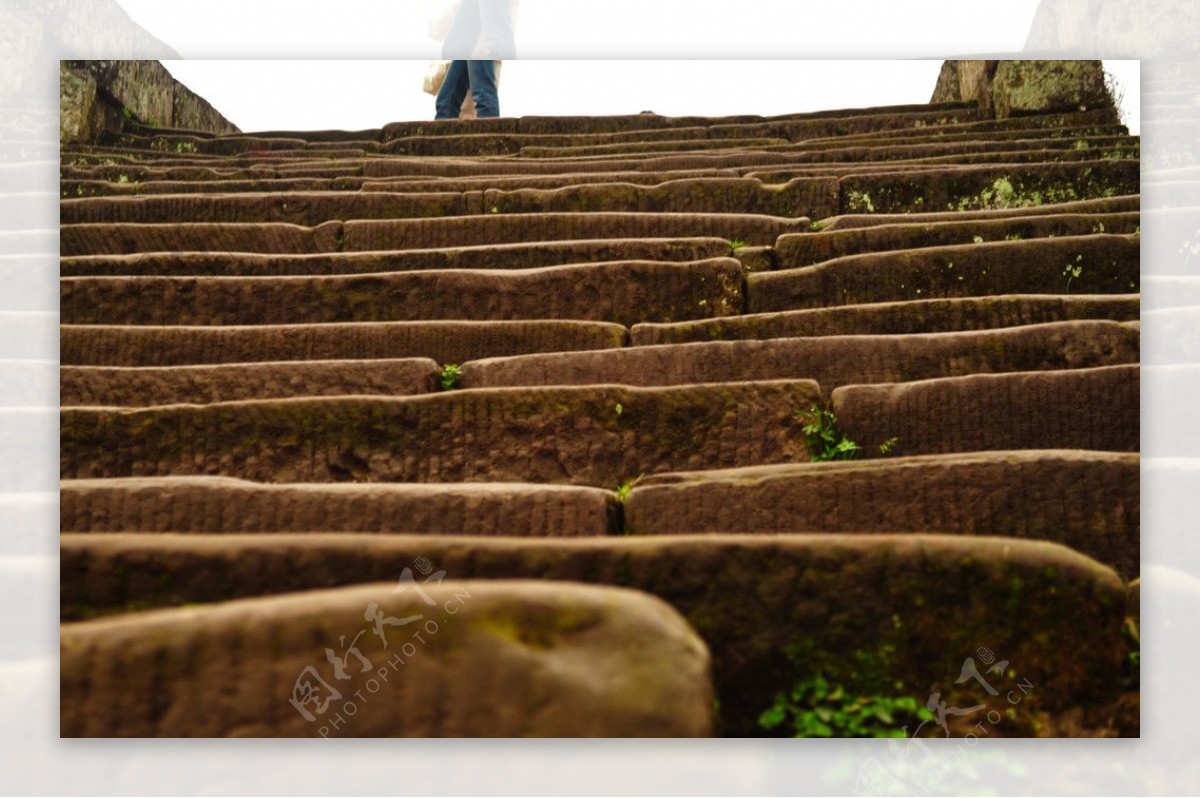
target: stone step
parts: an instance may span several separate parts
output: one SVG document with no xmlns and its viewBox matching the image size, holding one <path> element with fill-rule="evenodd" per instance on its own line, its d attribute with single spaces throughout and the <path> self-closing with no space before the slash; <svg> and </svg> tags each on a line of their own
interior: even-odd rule
<svg viewBox="0 0 1200 798">
<path fill-rule="evenodd" d="M 129 224 L 107 223 L 64 225 L 59 230 L 60 254 L 64 257 L 95 255 L 119 255 L 154 252 L 218 252 L 225 253 L 248 252 L 295 254 L 342 251 L 345 247 L 345 235 L 342 223 L 330 222 L 313 228 L 287 224 L 197 223 L 173 224 Z"/>
<path fill-rule="evenodd" d="M 254 399 L 318 396 L 371 395 L 397 396 L 429 393 L 439 388 L 438 365 L 431 359 L 382 359 L 378 360 L 340 360 L 157 367 L 62 366 L 60 372 L 60 406 L 141 406 L 208 403 Z"/>
<path fill-rule="evenodd" d="M 61 736 L 66 737 L 673 737 L 706 736 L 712 733 L 713 694 L 708 650 L 687 623 L 664 602 L 639 592 L 603 587 L 537 582 L 446 582 L 398 594 L 390 583 L 150 613 L 63 626 L 60 636 Z M 377 634 L 364 619 L 364 607 L 377 618 Z"/>
<path fill-rule="evenodd" d="M 756 138 L 699 139 L 671 140 L 648 142 L 627 142 L 606 144 L 571 146 L 523 146 L 518 153 L 522 158 L 543 158 L 556 159 L 590 157 L 619 157 L 631 155 L 698 152 L 716 150 L 737 150 L 786 145 L 787 139 Z"/>
<path fill-rule="evenodd" d="M 962 103 L 940 103 L 936 104 L 909 104 L 868 108 L 854 108 L 796 113 L 775 116 L 741 115 L 714 117 L 690 116 L 678 117 L 664 116 L 648 112 L 639 114 L 596 116 L 526 116 L 518 118 L 507 118 L 442 121 L 417 121 L 395 122 L 385 125 L 381 132 L 383 142 L 411 136 L 457 135 L 464 133 L 581 134 L 620 133 L 627 131 L 649 131 L 734 124 L 760 124 L 798 120 L 834 119 L 885 114 L 940 113 L 961 111 L 969 107 Z M 308 137 L 310 132 L 299 133 L 258 133 L 259 136 Z"/>
<path fill-rule="evenodd" d="M 758 179 L 768 183 L 777 183 L 800 177 L 865 175 L 949 171 L 1004 167 L 1009 171 L 1018 171 L 1027 166 L 1043 166 L 1049 164 L 1071 164 L 1081 162 L 1091 162 L 1101 157 L 1101 153 L 1064 149 L 1060 150 L 1017 150 L 1006 152 L 991 152 L 861 161 L 824 160 L 815 162 L 789 157 L 786 162 L 759 166 L 748 165 L 735 168 L 742 177 Z M 1137 160 L 1141 152 L 1135 148 L 1109 150 L 1103 156 L 1106 161 Z"/>
<path fill-rule="evenodd" d="M 756 721 L 777 695 L 814 674 L 862 695 L 913 695 L 921 706 L 934 690 L 951 706 L 973 706 L 985 692 L 979 683 L 956 687 L 965 661 L 986 644 L 1016 674 L 984 677 L 1006 691 L 1023 678 L 1038 686 L 1052 675 L 1054 688 L 1025 693 L 1012 735 L 1033 735 L 1036 711 L 1061 712 L 1081 702 L 1096 702 L 1120 692 L 1126 584 L 1112 570 L 1057 544 L 1013 539 L 957 536 L 820 534 L 772 536 L 722 535 L 550 540 L 416 536 L 276 535 L 225 536 L 63 535 L 61 544 L 62 608 L 66 619 L 123 609 L 201 603 L 334 586 L 394 580 L 419 557 L 454 579 L 557 579 L 624 586 L 646 591 L 670 603 L 703 637 L 710 650 L 723 735 L 762 735 Z M 277 680 L 289 689 L 299 665 Z M 314 665 L 322 664 L 318 641 Z"/>
<path fill-rule="evenodd" d="M 84 533 L 266 533 L 289 532 L 486 536 L 573 537 L 601 536 L 619 533 L 620 516 L 614 492 L 577 486 L 488 483 L 436 485 L 404 484 L 307 484 L 271 485 L 217 477 L 169 477 L 63 481 L 60 493 L 60 531 Z"/>
<path fill-rule="evenodd" d="M 796 409 L 810 406 L 820 399 L 816 384 L 807 380 L 656 388 L 601 386 L 459 391 L 412 397 L 346 397 L 273 400 L 170 406 L 145 409 L 65 408 L 60 413 L 60 479 L 160 476 L 222 475 L 264 482 L 547 482 L 613 488 L 642 474 L 807 460 L 807 453 L 793 417 Z"/>
<path fill-rule="evenodd" d="M 626 345 L 628 332 L 620 325 L 597 322 L 559 321 L 518 321 L 476 322 L 446 321 L 242 326 L 116 326 L 62 325 L 59 330 L 61 363 L 65 365 L 142 367 L 286 361 L 429 358 L 439 363 L 457 364 L 480 358 L 548 351 L 594 350 Z"/>
<path fill-rule="evenodd" d="M 813 266 L 774 272 L 758 272 L 747 275 L 748 313 L 758 313 L 879 302 L 1012 294 L 1124 294 L 1138 291 L 1140 275 L 1140 236 L 1094 235 L 921 248 L 844 256 Z"/>
<path fill-rule="evenodd" d="M 462 366 L 461 385 L 467 388 L 604 384 L 655 386 L 780 379 L 814 379 L 826 396 L 843 385 L 902 382 L 981 373 L 1033 371 L 1047 369 L 1073 369 L 1138 362 L 1139 334 L 1136 326 L 1108 321 L 1073 321 L 994 330 L 910 335 L 875 335 L 724 341 L 639 347 L 589 352 L 535 354 L 468 362 Z"/>
<path fill-rule="evenodd" d="M 824 137 L 812 137 L 798 144 L 804 146 L 832 141 L 845 144 L 893 139 L 900 132 L 916 138 L 930 136 L 946 137 L 961 134 L 976 136 L 982 134 L 1021 137 L 1034 130 L 1051 137 L 1077 137 L 1083 135 L 1129 134 L 1127 128 L 1120 123 L 1118 110 L 1111 108 L 1086 111 L 1013 117 L 1003 120 L 968 121 L 955 124 L 943 124 L 935 126 L 915 125 L 906 131 L 886 128 Z"/>
<path fill-rule="evenodd" d="M 831 219 L 821 220 L 816 226 L 822 231 L 828 231 L 896 224 L 918 224 L 975 220 L 984 221 L 1043 215 L 1055 215 L 1138 212 L 1140 208 L 1140 194 L 1132 194 L 1117 197 L 1009 208 L 936 212 L 930 213 L 868 214 L 845 214 Z"/>
<path fill-rule="evenodd" d="M 598 239 L 716 237 L 761 245 L 773 244 L 780 234 L 810 229 L 810 220 L 746 214 L 629 213 L 601 213 L 495 214 L 441 218 L 329 222 L 313 227 L 279 223 L 205 223 L 141 224 L 117 223 L 64 225 L 59 232 L 60 254 L 65 257 L 92 255 L 118 255 L 154 252 L 250 252 L 282 254 L 400 251 L 404 250 Z"/>
<path fill-rule="evenodd" d="M 956 452 L 1046 448 L 1138 452 L 1140 445 L 1140 369 L 1136 362 L 1104 367 L 1002 374 L 980 374 L 893 384 L 845 385 L 832 391 L 832 407 L 843 435 L 861 445 L 866 456 L 878 456 L 878 447 L 892 437 L 899 439 L 895 452 L 914 455 Z"/>
<path fill-rule="evenodd" d="M 349 221 L 344 224 L 346 251 L 373 251 L 395 249 L 402 243 L 404 249 L 548 241 L 561 241 L 597 238 L 666 238 L 710 236 L 762 245 L 773 244 L 779 235 L 810 229 L 810 219 L 734 213 L 635 213 L 592 212 L 588 213 L 494 214 L 443 219 L 420 219 Z"/>
<path fill-rule="evenodd" d="M 95 197 L 121 197 L 151 195 L 199 194 L 211 192 L 221 194 L 234 193 L 289 192 L 325 192 L 350 188 L 336 184 L 335 178 L 301 178 L 195 181 L 164 181 L 134 182 L 127 179 L 123 181 L 65 179 L 60 182 L 60 195 L 64 200 Z M 363 178 L 348 178 L 361 185 Z"/>
<path fill-rule="evenodd" d="M 62 225 L 98 223 L 265 222 L 312 226 L 336 219 L 398 219 L 493 214 L 558 212 L 747 213 L 783 216 L 832 216 L 838 212 L 838 183 L 835 177 L 793 179 L 782 185 L 766 186 L 756 179 L 718 178 L 675 180 L 651 186 L 602 183 L 543 190 L 537 189 L 403 193 L 367 192 L 309 192 L 160 195 L 63 199 L 59 205 Z"/>
<path fill-rule="evenodd" d="M 903 335 L 983 330 L 1067 321 L 1086 320 L 1139 321 L 1141 303 L 1139 294 L 1085 296 L 1014 295 L 894 302 L 755 314 L 718 319 L 666 324 L 643 323 L 632 326 L 631 339 L 634 347 L 720 340 L 759 340 L 777 338 L 856 335 Z"/>
<path fill-rule="evenodd" d="M 838 213 L 838 180 L 833 177 L 799 178 L 777 185 L 765 185 L 758 180 L 739 178 L 714 178 L 671 181 L 654 186 L 639 186 L 631 184 L 592 184 L 551 189 L 486 190 L 483 196 L 483 207 L 493 213 L 602 212 L 744 213 L 788 217 L 806 217 L 821 218 Z"/>
<path fill-rule="evenodd" d="M 847 176 L 841 180 L 841 213 L 898 213 L 934 210 L 964 210 L 1022 207 L 1125 195 L 1139 192 L 1140 161 L 1127 159 L 1072 162 L 952 168 L 942 171 Z"/>
<path fill-rule="evenodd" d="M 588 240 L 505 244 L 418 250 L 277 255 L 260 253 L 182 252 L 64 257 L 58 261 L 62 277 L 111 275 L 150 276 L 263 276 L 367 274 L 447 269 L 526 269 L 565 265 L 623 261 L 696 261 L 729 256 L 730 242 L 719 237 L 697 238 L 592 239 Z"/>
<path fill-rule="evenodd" d="M 238 325 L 347 322 L 453 320 L 580 320 L 607 321 L 626 325 L 641 321 L 671 321 L 739 314 L 743 305 L 742 266 L 735 258 L 716 258 L 686 263 L 635 261 L 574 265 L 522 270 L 442 270 L 342 276 L 234 277 L 74 277 L 61 279 L 60 311 L 63 324 L 148 325 Z"/>
<path fill-rule="evenodd" d="M 206 166 L 167 166 L 119 161 L 113 163 L 77 164 L 65 159 L 59 168 L 60 179 L 64 181 L 103 181 L 118 185 L 133 185 L 159 182 L 196 183 L 206 184 L 232 180 L 243 181 L 263 181 L 309 179 L 339 181 L 361 181 L 366 160 L 362 159 L 312 162 L 296 161 L 270 166 L 258 163 L 241 166 L 225 161 Z M 359 185 L 356 183 L 335 183 L 336 187 L 343 188 Z"/>
<path fill-rule="evenodd" d="M 530 133 L 440 133 L 436 135 L 413 135 L 394 139 L 381 146 L 385 154 L 431 157 L 479 157 L 516 155 L 526 147 L 590 147 L 651 142 L 703 142 L 709 138 L 709 128 L 702 126 L 691 126 L 656 129 L 616 131 L 600 133 L 581 133 L 575 132 L 538 134 Z M 765 138 L 750 133 L 746 137 L 751 139 Z"/>
<path fill-rule="evenodd" d="M 1057 157 L 1066 153 L 1079 152 L 1083 154 L 1117 152 L 1127 148 L 1138 148 L 1139 138 L 1125 135 L 1081 135 L 1077 138 L 1053 138 L 1035 134 L 1024 137 L 975 137 L 960 135 L 932 137 L 926 141 L 888 144 L 876 143 L 862 143 L 852 146 L 837 146 L 836 140 L 830 140 L 823 146 L 794 150 L 788 153 L 772 152 L 774 157 L 795 162 L 885 162 L 899 160 L 938 158 L 1000 157 L 1007 153 L 1034 151 L 1052 153 Z"/>
<path fill-rule="evenodd" d="M 733 470 L 654 475 L 636 484 L 624 502 L 624 535 L 844 533 L 919 533 L 928 531 L 969 536 L 999 536 L 1061 543 L 1115 569 L 1127 581 L 1139 574 L 1139 456 L 1135 453 L 1046 450 L 1042 451 L 1005 451 L 755 467 Z"/>
<path fill-rule="evenodd" d="M 284 223 L 312 227 L 331 220 L 420 218 L 479 214 L 483 209 L 483 197 L 456 192 L 402 194 L 333 191 L 326 192 L 211 194 L 194 194 L 64 199 L 60 204 L 60 217 L 62 225 L 106 223 L 116 224 L 211 223 Z"/>
<path fill-rule="evenodd" d="M 1057 214 L 991 219 L 880 225 L 872 227 L 822 231 L 816 234 L 804 233 L 781 236 L 774 246 L 777 268 L 787 269 L 813 265 L 842 256 L 873 252 L 1000 241 L 1087 235 L 1100 233 L 1131 234 L 1140 231 L 1140 212 L 1134 211 L 1121 213 Z"/>
<path fill-rule="evenodd" d="M 679 180 L 725 178 L 736 179 L 742 177 L 735 169 L 690 169 L 655 172 L 625 170 L 610 172 L 590 172 L 553 174 L 503 175 L 472 177 L 408 177 L 377 179 L 365 178 L 360 189 L 366 191 L 420 192 L 446 190 L 471 191 L 529 189 L 555 189 L 564 187 L 614 183 L 653 186 Z"/>
</svg>

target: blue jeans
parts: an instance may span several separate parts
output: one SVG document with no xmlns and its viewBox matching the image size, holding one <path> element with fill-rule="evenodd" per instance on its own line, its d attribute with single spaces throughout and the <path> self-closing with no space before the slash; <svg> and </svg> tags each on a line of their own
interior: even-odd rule
<svg viewBox="0 0 1200 798">
<path fill-rule="evenodd" d="M 469 90 L 474 98 L 477 118 L 499 117 L 499 104 L 494 60 L 453 60 L 450 65 L 443 84 L 436 97 L 436 120 L 457 119 Z"/>
</svg>

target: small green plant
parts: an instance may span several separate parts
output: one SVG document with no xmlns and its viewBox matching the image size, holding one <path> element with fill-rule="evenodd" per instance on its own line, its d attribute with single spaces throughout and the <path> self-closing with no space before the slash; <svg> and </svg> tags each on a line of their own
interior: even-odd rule
<svg viewBox="0 0 1200 798">
<path fill-rule="evenodd" d="M 817 675 L 797 683 L 789 692 L 777 694 L 774 704 L 760 715 L 758 723 L 761 728 L 772 731 L 787 727 L 795 737 L 825 737 L 898 738 L 906 736 L 905 728 L 933 719 L 933 713 L 910 696 L 854 695 L 840 685 L 830 685 L 823 676 Z"/>
<path fill-rule="evenodd" d="M 852 460 L 862 451 L 862 447 L 842 434 L 838 427 L 836 415 L 831 411 L 822 409 L 815 405 L 807 411 L 796 411 L 796 415 L 804 424 L 802 428 L 813 463 L 839 460 Z M 891 437 L 878 446 L 880 454 L 886 456 L 892 454 L 899 443 L 899 438 Z"/>
<path fill-rule="evenodd" d="M 731 249 L 736 250 L 748 246 L 748 242 L 744 240 L 735 238 L 730 240 Z"/>
<path fill-rule="evenodd" d="M 1062 273 L 1066 280 L 1065 292 L 1069 292 L 1072 280 L 1080 277 L 1083 268 L 1082 263 L 1082 254 L 1076 256 L 1075 262 L 1067 265 L 1064 269 Z"/>
<path fill-rule="evenodd" d="M 441 388 L 446 391 L 455 389 L 458 385 L 461 375 L 461 368 L 456 364 L 445 364 L 439 372 Z"/>
<path fill-rule="evenodd" d="M 854 459 L 861 450 L 860 446 L 843 435 L 838 428 L 836 416 L 832 411 L 822 409 L 815 405 L 807 411 L 797 411 L 795 415 L 805 422 L 802 428 L 812 461 L 817 462 Z"/>
<path fill-rule="evenodd" d="M 826 228 L 827 223 L 820 221 L 810 221 L 810 232 L 820 232 Z"/>
<path fill-rule="evenodd" d="M 973 238 L 973 242 L 977 244 L 984 243 L 984 239 L 983 237 L 979 235 L 975 235 Z"/>
<path fill-rule="evenodd" d="M 644 475 L 640 475 L 637 477 L 626 481 L 617 487 L 616 492 L 617 499 L 620 504 L 624 504 L 628 498 L 632 489 L 640 482 Z"/>
<path fill-rule="evenodd" d="M 624 410 L 623 405 L 619 402 L 615 404 L 614 409 L 615 414 L 619 417 L 621 416 Z"/>
</svg>

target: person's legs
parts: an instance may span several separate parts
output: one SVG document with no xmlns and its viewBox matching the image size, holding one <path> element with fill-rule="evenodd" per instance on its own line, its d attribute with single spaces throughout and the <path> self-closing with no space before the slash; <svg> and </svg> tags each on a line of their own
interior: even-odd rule
<svg viewBox="0 0 1200 798">
<path fill-rule="evenodd" d="M 471 60 L 466 62 L 470 88 L 476 107 L 476 114 L 478 118 L 499 117 L 499 105 L 495 66 L 495 60 Z"/>
<path fill-rule="evenodd" d="M 435 106 L 436 112 L 435 119 L 439 120 L 448 119 L 457 119 L 470 86 L 470 80 L 468 72 L 468 61 L 455 60 L 450 63 L 444 82 L 436 97 Z"/>
</svg>

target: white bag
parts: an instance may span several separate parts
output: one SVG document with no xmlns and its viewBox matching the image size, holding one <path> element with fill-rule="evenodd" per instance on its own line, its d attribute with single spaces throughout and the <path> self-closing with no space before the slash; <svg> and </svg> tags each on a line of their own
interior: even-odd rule
<svg viewBox="0 0 1200 798">
<path fill-rule="evenodd" d="M 434 60 L 429 62 L 425 75 L 423 85 L 423 89 L 425 92 L 436 96 L 443 85 L 451 62 L 448 60 Z"/>
</svg>

